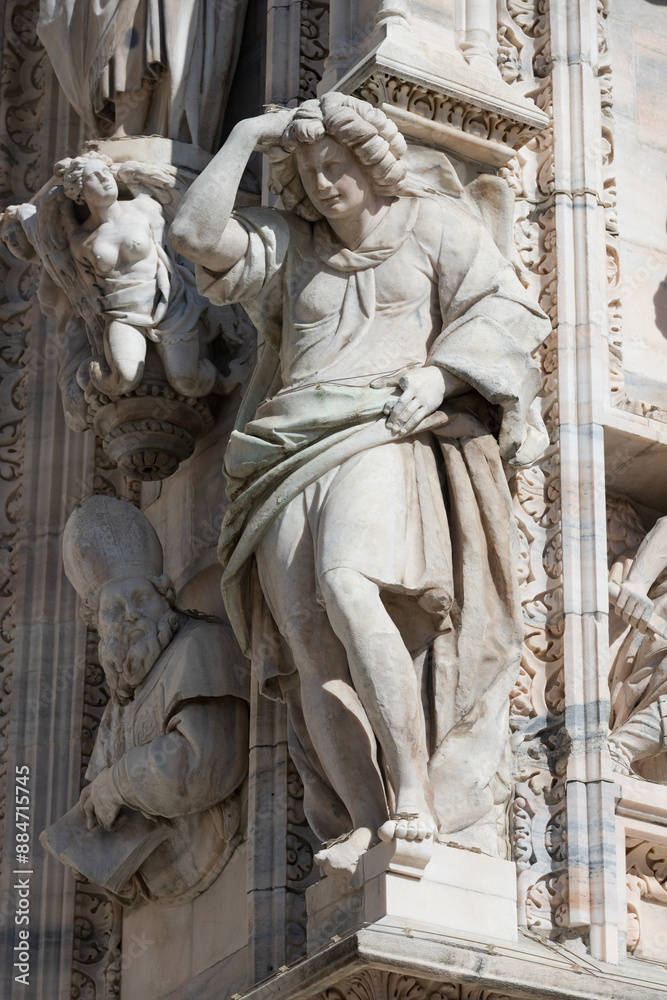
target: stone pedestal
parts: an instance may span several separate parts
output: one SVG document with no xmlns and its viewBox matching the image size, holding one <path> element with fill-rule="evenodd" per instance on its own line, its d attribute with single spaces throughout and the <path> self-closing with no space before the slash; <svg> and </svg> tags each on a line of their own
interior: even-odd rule
<svg viewBox="0 0 667 1000">
<path fill-rule="evenodd" d="M 337 939 L 371 924 L 399 928 L 406 934 L 414 930 L 439 932 L 470 933 L 508 942 L 517 942 L 516 897 L 516 867 L 514 863 L 466 850 L 435 844 L 425 852 L 422 845 L 414 845 L 411 858 L 406 845 L 379 844 L 362 858 L 358 871 L 352 880 L 334 877 L 325 878 L 307 890 L 308 932 L 308 954 L 314 953 Z"/>
</svg>

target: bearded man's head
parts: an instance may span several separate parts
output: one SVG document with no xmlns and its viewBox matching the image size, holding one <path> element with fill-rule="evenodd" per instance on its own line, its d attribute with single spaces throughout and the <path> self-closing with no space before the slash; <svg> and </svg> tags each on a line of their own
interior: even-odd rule
<svg viewBox="0 0 667 1000">
<path fill-rule="evenodd" d="M 146 677 L 178 628 L 181 617 L 175 606 L 175 599 L 171 580 L 163 572 L 163 552 L 158 536 L 146 516 L 132 504 L 117 497 L 95 495 L 82 500 L 72 511 L 64 531 L 63 552 L 65 571 L 82 600 L 81 614 L 89 626 L 97 630 L 100 636 L 99 655 L 113 698 L 122 704 L 131 699 L 136 688 Z"/>
<path fill-rule="evenodd" d="M 83 603 L 82 614 L 88 624 L 97 630 L 100 637 L 99 656 L 113 699 L 123 705 L 133 697 L 135 689 L 142 683 L 172 639 L 179 625 L 180 617 L 174 606 L 173 588 L 168 575 L 150 577 L 136 576 L 115 579 L 103 585 Z"/>
</svg>

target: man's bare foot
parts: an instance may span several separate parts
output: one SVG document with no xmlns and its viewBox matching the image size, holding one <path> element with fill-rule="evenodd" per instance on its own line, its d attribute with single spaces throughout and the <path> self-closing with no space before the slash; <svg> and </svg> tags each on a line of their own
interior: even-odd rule
<svg viewBox="0 0 667 1000">
<path fill-rule="evenodd" d="M 318 864 L 322 866 L 328 875 L 345 874 L 354 875 L 356 871 L 360 857 L 369 849 L 374 839 L 371 829 L 363 827 L 354 831 L 345 837 L 335 841 L 317 853 L 314 859 Z"/>
<path fill-rule="evenodd" d="M 112 371 L 103 359 L 95 358 L 90 362 L 89 369 L 90 380 L 98 391 L 111 397 L 125 394 L 133 391 L 140 382 L 143 372 L 143 364 L 134 379 L 125 379 L 120 373 Z"/>
<path fill-rule="evenodd" d="M 421 842 L 429 838 L 433 838 L 437 832 L 437 826 L 429 811 L 404 810 L 395 814 L 379 828 L 378 834 L 382 841 L 389 842 L 395 839 L 402 839 L 409 841 Z"/>
</svg>

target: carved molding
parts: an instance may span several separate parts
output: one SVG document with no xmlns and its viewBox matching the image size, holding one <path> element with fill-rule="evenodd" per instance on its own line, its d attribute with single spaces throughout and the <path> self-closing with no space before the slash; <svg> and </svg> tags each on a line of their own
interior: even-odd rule
<svg viewBox="0 0 667 1000">
<path fill-rule="evenodd" d="M 435 87 L 419 81 L 406 79 L 404 75 L 376 66 L 363 81 L 358 84 L 355 95 L 382 109 L 406 135 L 498 167 L 505 165 L 517 149 L 526 144 L 547 125 L 547 120 L 538 112 L 534 121 L 513 114 L 511 110 L 499 107 L 485 107 L 469 95 L 450 90 L 444 81 Z"/>
<path fill-rule="evenodd" d="M 339 983 L 309 998 L 309 1000 L 511 1000 L 510 995 L 474 985 L 460 984 L 450 981 L 424 980 L 402 972 L 389 972 L 381 969 L 367 968 L 347 977 Z"/>
</svg>

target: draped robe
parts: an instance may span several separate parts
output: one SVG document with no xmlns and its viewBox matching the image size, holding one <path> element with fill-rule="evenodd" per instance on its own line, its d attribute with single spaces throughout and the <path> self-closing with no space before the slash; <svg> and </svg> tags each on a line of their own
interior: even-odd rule
<svg viewBox="0 0 667 1000">
<path fill-rule="evenodd" d="M 384 539 L 396 554 L 392 562 L 354 530 L 356 493 L 331 557 L 329 541 L 313 538 L 317 577 L 332 563 L 354 567 L 375 581 L 421 675 L 430 754 L 429 770 L 441 834 L 496 854 L 495 806 L 508 791 L 499 778 L 507 754 L 509 695 L 518 671 L 522 632 L 518 594 L 516 529 L 498 443 L 485 421 L 484 404 L 500 404 L 503 457 L 516 465 L 534 461 L 545 445 L 544 431 L 534 401 L 541 382 L 532 354 L 549 333 L 548 319 L 526 294 L 513 269 L 471 211 L 449 199 L 399 198 L 355 252 L 341 246 L 326 221 L 311 223 L 273 209 L 249 209 L 235 214 L 250 236 L 246 255 L 224 275 L 198 266 L 198 288 L 216 304 L 241 301 L 264 341 L 261 357 L 241 408 L 225 457 L 230 503 L 222 527 L 218 554 L 224 567 L 222 590 L 231 623 L 266 695 L 280 697 L 297 684 L 288 646 L 277 630 L 253 571 L 253 555 L 272 522 L 315 483 L 325 506 L 332 474 L 345 477 L 356 463 L 356 482 L 363 481 L 367 454 L 397 458 L 389 449 L 403 449 L 406 481 L 394 492 L 405 513 L 405 536 Z M 382 407 L 398 390 L 376 381 L 388 372 L 435 364 L 462 379 L 475 392 L 448 402 L 409 435 L 394 435 L 387 429 Z M 322 766 L 310 750 L 299 713 L 291 713 L 290 749 L 305 784 L 305 808 L 312 826 L 323 840 L 334 833 L 335 797 Z M 370 503 L 392 505 L 391 491 L 379 496 L 370 486 Z"/>
<path fill-rule="evenodd" d="M 159 134 L 175 140 L 193 143 L 212 153 L 220 142 L 225 107 L 239 52 L 247 0 L 225 5 L 215 0 L 97 0 L 40 0 L 39 34 L 67 99 L 95 135 L 106 135 L 115 119 L 114 100 L 119 93 L 137 93 L 148 86 L 152 93 L 145 134 Z"/>
</svg>

